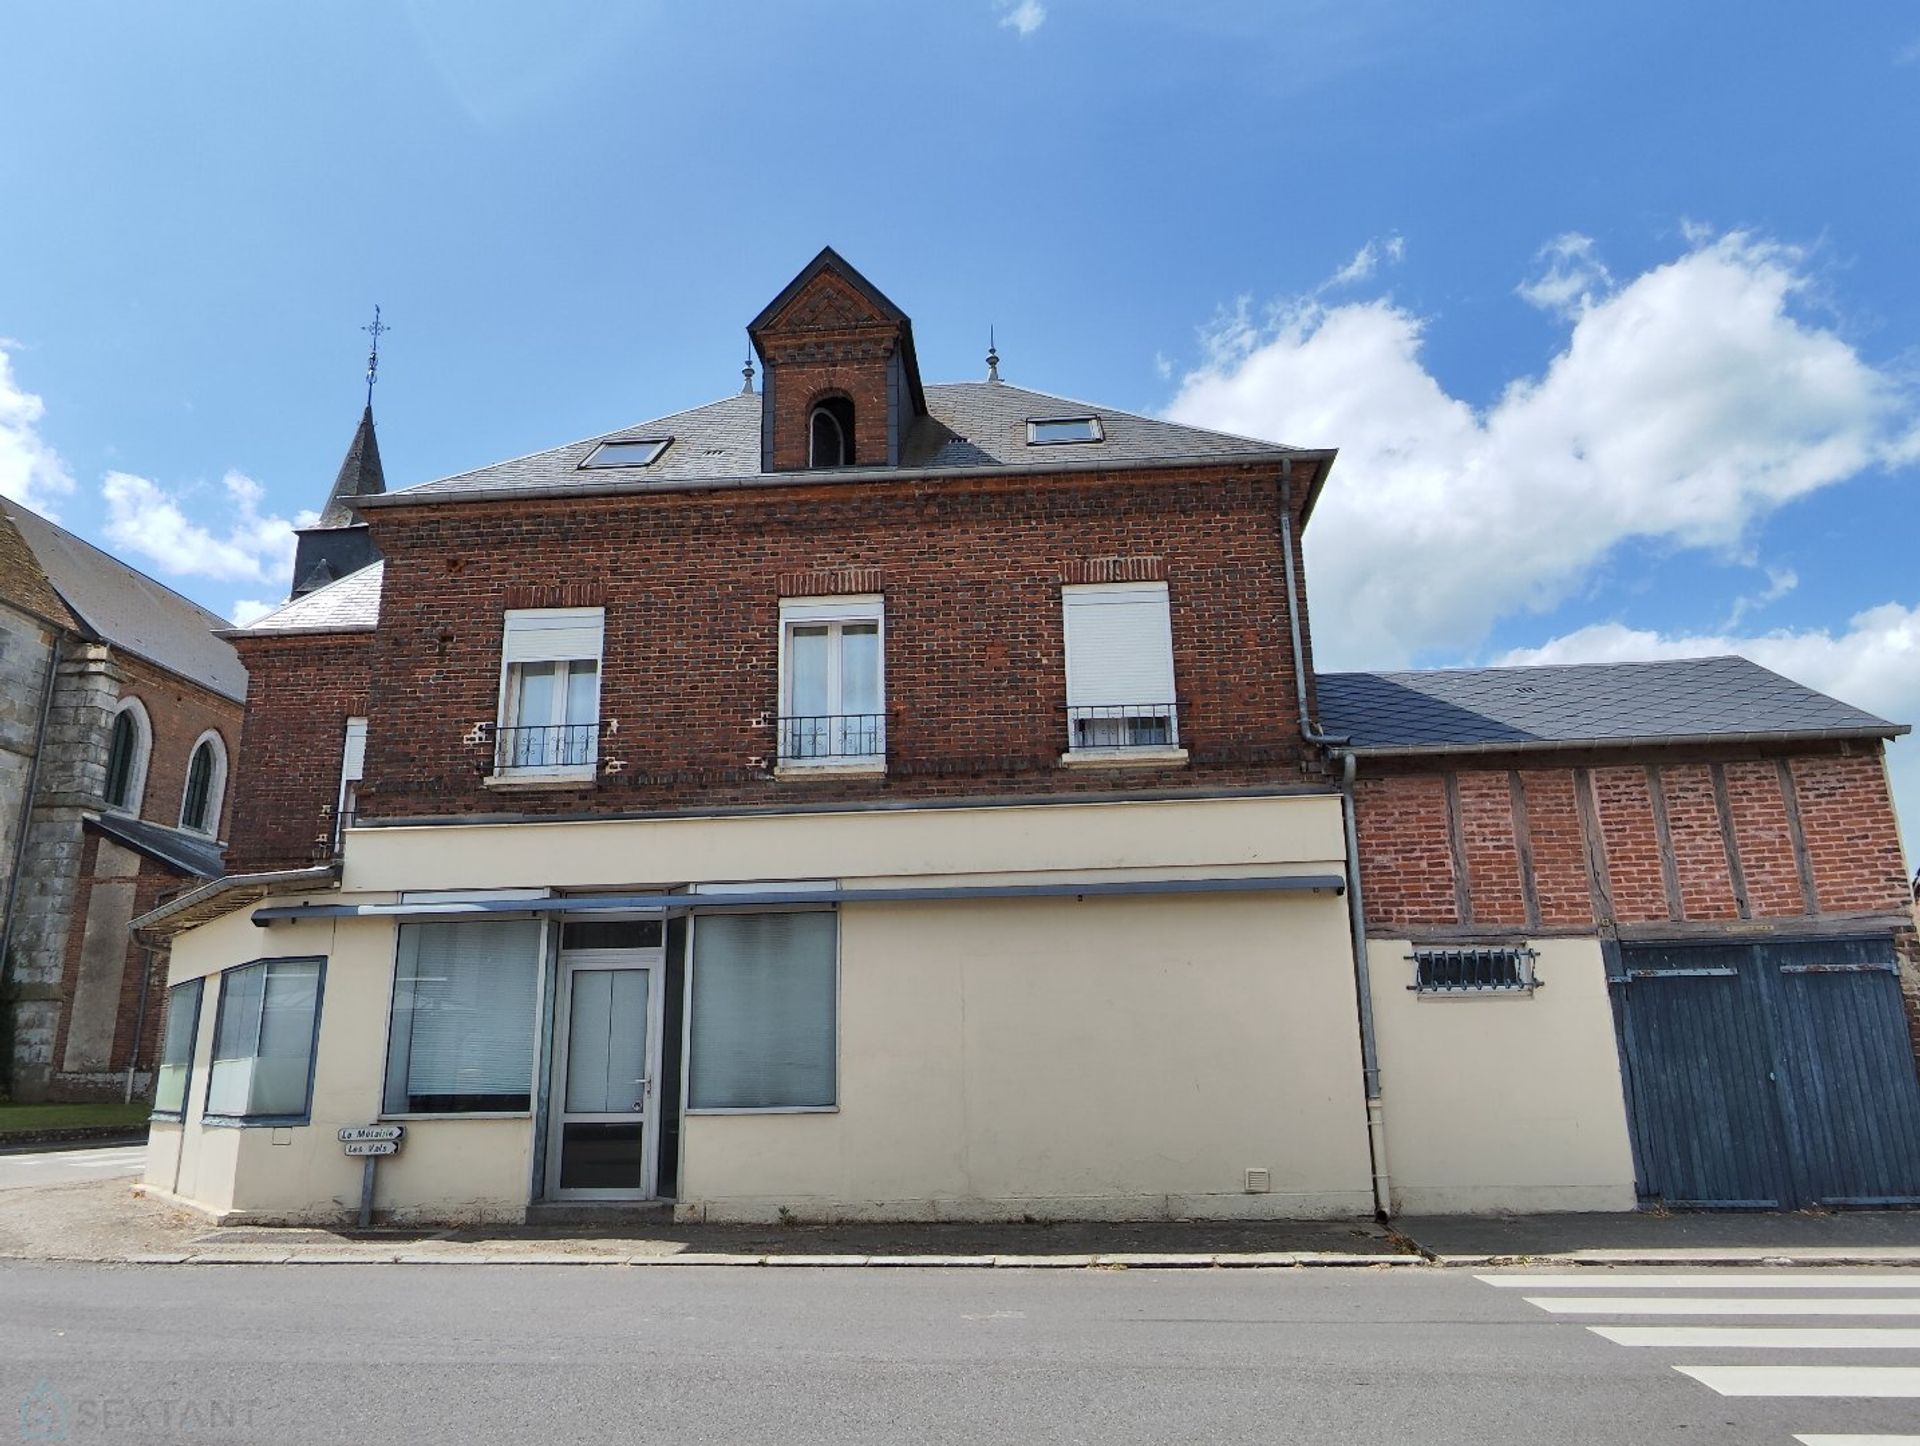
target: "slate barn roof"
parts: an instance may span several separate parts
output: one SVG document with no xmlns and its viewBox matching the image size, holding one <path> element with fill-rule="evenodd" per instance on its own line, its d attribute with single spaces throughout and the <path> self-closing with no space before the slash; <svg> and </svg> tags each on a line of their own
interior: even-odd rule
<svg viewBox="0 0 1920 1446">
<path fill-rule="evenodd" d="M 993 381 L 926 385 L 928 415 L 917 419 L 906 439 L 899 469 L 857 467 L 843 471 L 761 472 L 761 393 L 742 393 L 714 403 L 362 501 L 368 507 L 429 501 L 677 488 L 694 484 L 803 483 L 831 479 L 857 481 L 915 471 L 1018 468 L 1040 470 L 1087 464 L 1119 467 L 1217 459 L 1274 460 L 1287 455 L 1313 460 L 1333 455 L 1186 426 Z M 600 443 L 670 438 L 673 443 L 650 466 L 581 469 L 580 465 Z M 1105 434 L 1101 442 L 1029 445 L 1027 421 L 1097 415 Z"/>
<path fill-rule="evenodd" d="M 227 629 L 222 636 L 235 637 L 269 634 L 365 631 L 374 628 L 378 621 L 385 561 L 370 565 L 345 577 L 292 600 L 243 628 Z"/>
<path fill-rule="evenodd" d="M 26 543 L 47 580 L 76 619 L 99 638 L 238 702 L 245 700 L 248 676 L 232 646 L 215 634 L 228 622 L 17 502 L 0 500 L 0 509 Z"/>
<path fill-rule="evenodd" d="M 1697 741 L 1893 737 L 1910 730 L 1835 700 L 1739 656 L 1645 662 L 1317 675 L 1322 727 L 1332 735 L 1349 737 L 1360 754 L 1434 754 Z"/>
</svg>

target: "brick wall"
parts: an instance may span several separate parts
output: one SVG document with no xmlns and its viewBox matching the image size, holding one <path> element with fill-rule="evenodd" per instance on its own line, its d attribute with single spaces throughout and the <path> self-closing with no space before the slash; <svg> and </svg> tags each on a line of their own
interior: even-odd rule
<svg viewBox="0 0 1920 1446">
<path fill-rule="evenodd" d="M 1821 752 L 1723 758 L 1706 755 L 1656 763 L 1593 762 L 1577 767 L 1445 770 L 1438 765 L 1364 764 L 1355 789 L 1369 927 L 1381 931 L 1478 925 L 1498 932 L 1590 930 L 1598 924 L 1637 926 L 1790 919 L 1812 915 L 1901 915 L 1910 905 L 1893 811 L 1878 745 L 1833 746 Z"/>
<path fill-rule="evenodd" d="M 308 862 L 315 810 L 337 782 L 338 728 L 363 687 L 372 724 L 361 810 L 370 817 L 512 812 L 530 814 L 700 805 L 1310 782 L 1297 730 L 1273 471 L 1226 465 L 1175 472 L 871 483 L 756 491 L 383 509 L 372 524 L 387 563 L 380 630 L 373 643 L 248 639 L 240 645 L 256 685 L 244 746 L 253 778 L 234 831 L 246 866 Z M 1083 771 L 1059 766 L 1066 739 L 1060 583 L 1088 558 L 1159 559 L 1169 586 L 1185 767 Z M 778 702 L 778 609 L 782 579 L 854 568 L 885 595 L 889 775 L 885 779 L 773 780 Z M 496 719 L 503 607 L 562 583 L 605 600 L 601 719 L 617 723 L 601 750 L 621 771 L 583 789 L 500 792 L 481 786 L 491 755 L 474 727 Z"/>
<path fill-rule="evenodd" d="M 250 676 L 249 699 L 241 746 L 248 766 L 232 793 L 232 824 L 226 865 L 230 873 L 308 866 L 329 856 L 348 716 L 366 716 L 374 647 L 371 633 L 308 636 L 260 635 L 236 640 Z"/>
<path fill-rule="evenodd" d="M 139 817 L 171 828 L 179 825 L 190 758 L 195 744 L 209 729 L 219 734 L 227 755 L 228 773 L 218 837 L 228 837 L 236 779 L 240 775 L 243 706 L 117 649 L 112 658 L 121 675 L 120 698 L 138 697 L 148 713 L 153 735 Z"/>
<path fill-rule="evenodd" d="M 828 396 L 843 396 L 852 403 L 854 412 L 854 464 L 862 466 L 889 463 L 889 364 L 903 338 L 899 322 L 880 316 L 864 296 L 835 272 L 821 272 L 756 333 L 767 369 L 766 393 L 772 400 L 773 470 L 802 469 L 809 465 L 809 421 L 815 404 Z"/>
<path fill-rule="evenodd" d="M 55 1063 L 48 1093 L 57 1099 L 121 1098 L 124 1070 L 137 1064 L 137 1088 L 148 1091 L 164 1028 L 165 960 L 159 957 L 148 970 L 142 948 L 129 939 L 120 984 L 117 1020 L 107 1077 L 67 1075 L 59 1064 L 66 1056 L 72 1006 L 80 975 L 85 922 L 91 901 L 100 837 L 89 830 L 83 848 L 71 928 L 66 943 L 60 979 L 61 1008 L 53 1055 Z M 136 918 L 175 892 L 198 885 L 201 880 L 178 874 L 151 859 L 141 858 L 135 881 L 132 914 Z M 145 1009 L 140 1002 L 143 982 L 146 988 Z"/>
</svg>

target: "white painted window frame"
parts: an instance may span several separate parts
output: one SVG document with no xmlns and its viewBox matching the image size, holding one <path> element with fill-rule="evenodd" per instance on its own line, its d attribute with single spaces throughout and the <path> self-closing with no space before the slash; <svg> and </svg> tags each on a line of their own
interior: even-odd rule
<svg viewBox="0 0 1920 1446">
<path fill-rule="evenodd" d="M 832 629 L 829 651 L 829 700 L 836 705 L 841 702 L 842 674 L 841 627 L 847 624 L 874 624 L 877 628 L 877 711 L 881 718 L 878 752 L 821 758 L 786 757 L 784 728 L 776 721 L 776 775 L 836 773 L 885 773 L 886 759 L 887 675 L 887 632 L 883 594 L 873 593 L 824 597 L 782 598 L 779 607 L 779 663 L 778 718 L 794 717 L 791 692 L 792 635 L 794 627 L 826 625 Z"/>
<path fill-rule="evenodd" d="M 335 813 L 334 846 L 337 854 L 342 845 L 351 803 L 356 802 L 356 786 L 364 777 L 365 751 L 367 740 L 368 718 L 360 716 L 349 716 L 344 723 L 341 778 Z"/>
<path fill-rule="evenodd" d="M 496 713 L 497 727 L 502 730 L 518 726 L 515 681 L 518 669 L 528 662 L 568 663 L 590 661 L 596 664 L 594 725 L 598 724 L 602 710 L 605 676 L 605 609 L 601 607 L 508 609 L 503 616 L 502 653 Z M 521 630 L 532 632 L 543 622 L 558 628 L 570 622 L 584 624 L 593 620 L 600 633 L 596 651 L 534 659 L 513 657 L 517 619 Z M 490 787 L 592 780 L 598 770 L 598 741 L 596 733 L 592 762 L 551 767 L 501 769 L 497 735 L 492 772 L 484 781 Z M 531 724 L 523 726 L 564 726 L 567 722 L 566 711 L 569 694 L 565 675 L 555 676 L 553 715 L 546 724 Z"/>
<path fill-rule="evenodd" d="M 1076 584 L 1061 585 L 1063 664 L 1068 712 L 1065 719 L 1066 747 L 1059 762 L 1068 766 L 1109 766 L 1185 764 L 1189 754 L 1182 745 L 1177 700 L 1178 683 L 1172 639 L 1171 596 L 1165 581 Z M 1076 675 L 1072 631 L 1077 598 L 1101 596 L 1117 597 L 1128 595 L 1157 595 L 1167 617 L 1167 671 L 1170 695 L 1164 700 L 1171 708 L 1168 744 L 1162 745 L 1075 749 L 1074 706 L 1100 706 L 1076 704 Z M 1145 698 L 1125 701 L 1146 703 L 1164 701 Z"/>
<path fill-rule="evenodd" d="M 126 803 L 115 804 L 105 799 L 105 787 L 107 780 L 103 780 L 102 801 L 108 812 L 136 818 L 140 815 L 153 743 L 153 734 L 150 716 L 139 696 L 128 695 L 120 700 L 108 725 L 108 763 L 110 769 L 112 729 L 121 714 L 128 714 L 133 718 L 135 733 L 134 753 L 129 767 Z"/>
<path fill-rule="evenodd" d="M 228 756 L 224 740 L 216 729 L 208 729 L 196 738 L 188 753 L 188 762 L 180 801 L 178 823 L 180 828 L 218 839 L 228 773 Z M 192 783 L 193 760 L 203 745 L 212 745 L 212 760 L 204 828 L 186 824 L 185 814 Z"/>
</svg>

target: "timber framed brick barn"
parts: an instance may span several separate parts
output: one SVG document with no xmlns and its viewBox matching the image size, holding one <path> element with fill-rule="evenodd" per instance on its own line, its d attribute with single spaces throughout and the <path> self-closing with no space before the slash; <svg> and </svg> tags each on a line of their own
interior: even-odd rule
<svg viewBox="0 0 1920 1446">
<path fill-rule="evenodd" d="M 523 1219 L 557 1207 L 673 1208 L 683 1219 L 1303 1216 L 1405 1211 L 1920 1201 L 1920 1087 L 1908 1028 L 1915 950 L 1882 746 L 1902 729 L 1735 658 L 1616 667 L 1315 676 L 1301 541 L 1336 458 L 1131 415 L 1002 382 L 923 383 L 906 313 L 829 249 L 748 325 L 762 381 L 715 403 L 393 493 L 369 477 L 337 485 L 282 609 L 230 636 L 252 676 L 227 875 L 137 919 L 138 937 L 171 950 L 164 1067 L 145 1185 L 227 1220 L 335 1220 L 359 1207 L 363 1173 L 336 1133 L 376 1121 L 406 1132 L 374 1176 L 374 1208 L 395 1220 Z"/>
</svg>

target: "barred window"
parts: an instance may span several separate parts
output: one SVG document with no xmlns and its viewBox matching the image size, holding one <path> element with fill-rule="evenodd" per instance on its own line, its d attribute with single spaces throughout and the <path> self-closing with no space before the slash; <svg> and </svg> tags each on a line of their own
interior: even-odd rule
<svg viewBox="0 0 1920 1446">
<path fill-rule="evenodd" d="M 1528 948 L 1506 947 L 1418 948 L 1409 956 L 1415 964 L 1415 981 L 1407 988 L 1422 993 L 1530 992 L 1539 986 L 1533 970 L 1537 952 Z"/>
</svg>

